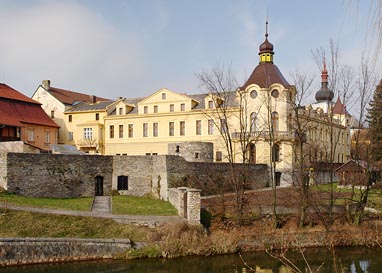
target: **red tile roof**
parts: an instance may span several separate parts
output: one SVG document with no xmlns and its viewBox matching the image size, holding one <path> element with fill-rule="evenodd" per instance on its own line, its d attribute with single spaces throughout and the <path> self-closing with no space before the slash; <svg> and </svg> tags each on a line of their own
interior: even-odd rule
<svg viewBox="0 0 382 273">
<path fill-rule="evenodd" d="M 48 126 L 53 127 L 59 127 L 44 111 L 41 107 L 41 104 L 29 98 L 12 88 L 4 84 L 0 84 L 0 124 L 21 127 L 25 123 Z"/>
<path fill-rule="evenodd" d="M 16 90 L 5 84 L 1 83 L 0 84 L 0 98 L 4 98 L 9 99 L 21 101 L 38 104 L 41 105 L 40 103 L 24 95 Z"/>
<path fill-rule="evenodd" d="M 53 87 L 49 87 L 51 88 L 47 91 L 58 100 L 64 104 L 68 105 L 72 105 L 76 102 L 93 102 L 93 98 L 95 98 L 95 101 L 105 101 L 110 99 L 107 99 L 81 93 L 71 91 L 57 88 Z"/>
</svg>

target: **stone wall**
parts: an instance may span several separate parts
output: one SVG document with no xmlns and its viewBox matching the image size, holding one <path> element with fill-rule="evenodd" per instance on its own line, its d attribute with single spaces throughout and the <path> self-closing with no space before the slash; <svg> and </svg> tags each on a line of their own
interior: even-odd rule
<svg viewBox="0 0 382 273">
<path fill-rule="evenodd" d="M 7 166 L 6 162 L 7 158 L 7 154 L 5 153 L 0 153 L 0 188 L 6 189 L 7 187 Z"/>
<path fill-rule="evenodd" d="M 168 200 L 168 188 L 183 186 L 201 189 L 205 195 L 214 194 L 217 189 L 228 192 L 233 190 L 228 181 L 231 175 L 230 165 L 226 163 L 217 163 L 189 162 L 180 156 L 170 155 L 126 156 L 77 155 L 46 154 L 7 153 L 9 154 L 0 154 L 0 185 L 10 192 L 32 197 L 45 197 L 62 198 L 88 196 L 94 196 L 96 192 L 96 182 L 98 177 L 103 180 L 103 194 L 108 195 L 111 189 L 118 190 L 118 176 L 126 176 L 128 189 L 119 191 L 122 194 L 141 196 L 148 194 L 160 199 Z M 238 177 L 244 174 L 248 178 L 247 189 L 256 189 L 268 185 L 268 177 L 267 166 L 262 164 L 252 165 L 245 165 L 235 164 L 235 170 Z"/>
<path fill-rule="evenodd" d="M 183 157 L 186 161 L 193 162 L 213 162 L 213 143 L 207 142 L 180 142 L 176 143 L 168 143 L 168 155 L 177 155 Z"/>
<path fill-rule="evenodd" d="M 201 189 L 204 196 L 216 194 L 219 192 L 233 192 L 234 190 L 230 178 L 232 177 L 231 168 L 229 163 L 212 163 L 186 162 L 183 158 L 174 156 L 167 156 L 167 182 L 170 187 L 180 187 L 182 186 Z M 266 187 L 269 183 L 269 179 L 268 168 L 266 164 L 234 164 L 235 172 L 238 179 L 244 177 L 247 179 L 246 184 L 246 189 L 256 189 Z"/>
<path fill-rule="evenodd" d="M 169 202 L 178 210 L 178 214 L 182 217 L 187 219 L 188 223 L 195 225 L 196 224 L 200 224 L 201 216 L 201 203 L 200 190 L 191 188 L 183 187 L 178 188 L 169 188 Z"/>
<path fill-rule="evenodd" d="M 4 266 L 28 264 L 54 262 L 63 262 L 84 260 L 109 259 L 116 257 L 123 256 L 129 249 L 133 248 L 132 242 L 128 239 L 81 239 L 59 238 L 0 238 L 0 267 Z"/>
<path fill-rule="evenodd" d="M 15 153 L 8 153 L 6 165 L 7 171 L 7 191 L 26 196 L 35 197 L 47 197 L 60 198 L 90 196 L 95 196 L 95 191 L 96 177 L 103 177 L 103 194 L 108 195 L 111 188 L 112 176 L 113 169 L 112 164 L 113 158 L 109 156 L 75 155 L 39 154 Z"/>
</svg>

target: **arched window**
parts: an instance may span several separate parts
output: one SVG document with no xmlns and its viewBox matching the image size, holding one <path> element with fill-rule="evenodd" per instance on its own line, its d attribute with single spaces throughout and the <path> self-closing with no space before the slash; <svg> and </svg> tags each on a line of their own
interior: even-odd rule
<svg viewBox="0 0 382 273">
<path fill-rule="evenodd" d="M 250 126 L 250 132 L 253 133 L 257 131 L 257 114 L 254 112 L 252 112 L 250 116 L 251 121 Z"/>
<path fill-rule="evenodd" d="M 253 143 L 249 143 L 248 146 L 248 155 L 249 163 L 255 164 L 256 162 L 256 145 Z"/>
<path fill-rule="evenodd" d="M 271 116 L 272 122 L 272 126 L 273 132 L 277 132 L 279 129 L 279 117 L 277 112 L 272 112 Z"/>
<path fill-rule="evenodd" d="M 272 162 L 278 162 L 280 159 L 279 155 L 280 151 L 280 148 L 278 144 L 273 144 L 272 149 Z"/>
</svg>

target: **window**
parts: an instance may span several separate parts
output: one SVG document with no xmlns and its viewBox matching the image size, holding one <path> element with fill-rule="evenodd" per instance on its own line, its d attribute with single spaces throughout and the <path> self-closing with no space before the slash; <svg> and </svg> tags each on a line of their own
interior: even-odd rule
<svg viewBox="0 0 382 273">
<path fill-rule="evenodd" d="M 180 136 L 184 136 L 185 134 L 185 121 L 180 121 Z"/>
<path fill-rule="evenodd" d="M 123 125 L 119 125 L 119 138 L 123 138 Z"/>
<path fill-rule="evenodd" d="M 228 132 L 228 127 L 226 119 L 221 119 L 220 122 L 221 128 L 221 132 L 225 134 L 226 133 Z"/>
<path fill-rule="evenodd" d="M 118 176 L 117 186 L 117 190 L 128 190 L 128 176 L 125 176 L 121 175 L 123 176 Z"/>
<path fill-rule="evenodd" d="M 250 126 L 250 132 L 253 133 L 257 131 L 257 114 L 254 112 L 252 112 L 250 116 L 251 121 Z"/>
<path fill-rule="evenodd" d="M 281 159 L 279 157 L 280 149 L 278 144 L 274 144 L 272 147 L 272 162 L 277 162 Z"/>
<path fill-rule="evenodd" d="M 271 116 L 272 122 L 272 126 L 273 132 L 277 132 L 279 129 L 279 117 L 277 112 L 272 112 Z"/>
<path fill-rule="evenodd" d="M 273 89 L 271 93 L 271 96 L 275 98 L 278 98 L 279 96 L 279 91 L 277 89 Z"/>
<path fill-rule="evenodd" d="M 211 119 L 209 119 L 208 122 L 208 133 L 209 135 L 213 135 L 214 131 L 214 121 Z"/>
<path fill-rule="evenodd" d="M 169 122 L 169 136 L 174 136 L 174 122 Z"/>
<path fill-rule="evenodd" d="M 114 137 L 114 125 L 110 125 L 109 130 L 109 135 L 110 139 L 113 139 Z"/>
<path fill-rule="evenodd" d="M 251 98 L 255 99 L 257 96 L 257 91 L 255 90 L 251 91 L 250 94 Z"/>
<path fill-rule="evenodd" d="M 128 124 L 128 136 L 129 138 L 133 138 L 133 124 Z"/>
<path fill-rule="evenodd" d="M 50 130 L 49 129 L 45 129 L 45 143 L 48 144 L 50 143 Z"/>
<path fill-rule="evenodd" d="M 210 109 L 214 108 L 214 103 L 211 99 L 209 102 L 208 100 L 208 108 Z"/>
<path fill-rule="evenodd" d="M 51 110 L 51 118 L 54 118 L 54 110 Z"/>
<path fill-rule="evenodd" d="M 99 120 L 99 113 L 96 113 L 95 116 L 95 120 Z"/>
<path fill-rule="evenodd" d="M 255 164 L 256 162 L 256 145 L 254 143 L 250 143 L 248 146 L 249 159 L 249 163 Z"/>
<path fill-rule="evenodd" d="M 201 120 L 196 120 L 196 135 L 201 135 L 201 130 L 202 132 L 201 127 Z"/>
<path fill-rule="evenodd" d="M 147 114 L 148 112 L 148 106 L 144 106 L 144 114 Z"/>
<path fill-rule="evenodd" d="M 158 113 L 158 105 L 154 105 L 154 111 L 153 109 L 154 113 Z"/>
<path fill-rule="evenodd" d="M 68 132 L 68 140 L 71 141 L 73 140 L 73 132 Z"/>
<path fill-rule="evenodd" d="M 153 123 L 153 137 L 158 137 L 158 123 Z"/>
<path fill-rule="evenodd" d="M 180 111 L 185 111 L 185 104 L 183 103 L 181 104 L 180 105 Z"/>
<path fill-rule="evenodd" d="M 143 137 L 148 137 L 148 123 L 143 123 Z"/>
<path fill-rule="evenodd" d="M 84 139 L 88 139 L 91 140 L 92 138 L 92 128 L 84 128 Z"/>
<path fill-rule="evenodd" d="M 121 106 L 118 111 L 119 111 L 119 115 L 123 115 L 123 108 Z"/>
<path fill-rule="evenodd" d="M 199 158 L 199 152 L 195 152 L 194 156 L 196 160 L 197 159 Z"/>
<path fill-rule="evenodd" d="M 161 96 L 162 96 L 162 100 L 166 100 L 166 93 L 162 93 Z"/>
<path fill-rule="evenodd" d="M 68 122 L 72 122 L 72 115 L 69 115 L 68 118 Z"/>
<path fill-rule="evenodd" d="M 216 151 L 216 153 L 215 158 L 217 162 L 221 162 L 222 160 L 222 152 L 220 151 Z"/>
<path fill-rule="evenodd" d="M 170 104 L 170 112 L 174 112 L 174 104 Z"/>
<path fill-rule="evenodd" d="M 28 131 L 28 141 L 34 142 L 32 141 L 36 140 L 34 138 L 34 128 L 33 129 L 32 127 L 27 129 Z"/>
</svg>

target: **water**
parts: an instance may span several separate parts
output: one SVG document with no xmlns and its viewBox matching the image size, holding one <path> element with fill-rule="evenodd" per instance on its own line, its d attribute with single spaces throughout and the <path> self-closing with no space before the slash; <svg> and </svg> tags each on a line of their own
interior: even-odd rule
<svg viewBox="0 0 382 273">
<path fill-rule="evenodd" d="M 124 273 L 140 273 L 144 272 L 157 273 L 241 273 L 245 272 L 250 273 L 250 270 L 244 270 L 244 264 L 238 255 L 223 255 L 225 256 L 205 257 L 189 257 L 174 259 L 154 259 L 127 261 L 100 261 L 73 263 L 46 265 L 35 265 L 6 268 L 0 269 L 0 273 L 74 273 L 109 273 L 113 272 Z M 375 273 L 382 272 L 382 249 L 378 248 L 346 248 L 346 249 L 335 249 L 335 261 L 337 265 L 338 272 L 365 273 Z M 256 273 L 287 273 L 293 271 L 286 269 L 281 262 L 269 256 L 268 254 L 262 252 L 260 253 L 249 253 L 243 254 L 243 258 L 251 267 L 256 268 Z M 334 261 L 332 251 L 326 248 L 321 249 L 307 250 L 303 252 L 313 271 L 320 268 L 320 273 L 336 272 L 333 265 Z M 298 253 L 288 253 L 287 257 L 293 261 L 304 273 L 305 271 L 302 255 Z M 340 271 L 340 267 L 345 271 Z"/>
</svg>

